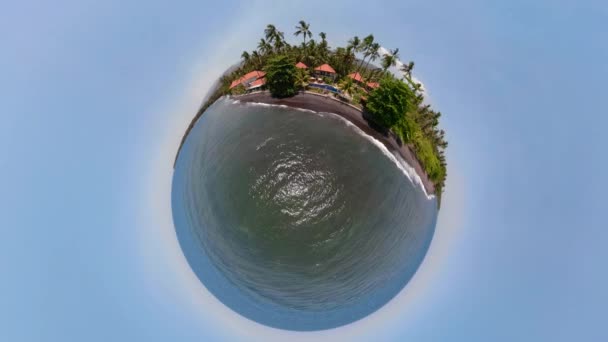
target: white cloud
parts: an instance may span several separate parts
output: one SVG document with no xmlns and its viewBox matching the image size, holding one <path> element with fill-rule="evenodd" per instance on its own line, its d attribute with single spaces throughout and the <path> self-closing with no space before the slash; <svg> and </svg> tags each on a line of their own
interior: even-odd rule
<svg viewBox="0 0 608 342">
<path fill-rule="evenodd" d="M 394 67 L 389 68 L 389 72 L 390 71 L 395 75 L 399 77 L 402 77 L 406 75 L 401 71 L 401 69 L 405 63 L 404 63 L 399 59 L 397 59 L 396 64 L 396 66 Z M 412 80 L 417 83 L 421 85 L 420 89 L 422 93 L 426 93 L 426 89 L 422 81 L 416 77 L 412 74 Z M 389 50 L 381 46 L 379 51 L 381 56 L 382 57 L 391 53 Z"/>
</svg>

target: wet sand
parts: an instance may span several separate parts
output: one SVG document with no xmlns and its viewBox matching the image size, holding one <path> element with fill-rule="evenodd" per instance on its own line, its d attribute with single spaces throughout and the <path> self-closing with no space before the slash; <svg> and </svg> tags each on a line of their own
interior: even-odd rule
<svg viewBox="0 0 608 342">
<path fill-rule="evenodd" d="M 434 194 L 434 186 L 416 158 L 410 146 L 404 144 L 400 145 L 393 134 L 388 134 L 365 118 L 366 116 L 360 109 L 340 101 L 332 97 L 315 93 L 307 92 L 301 92 L 294 97 L 279 99 L 271 97 L 268 91 L 235 96 L 231 97 L 242 102 L 254 102 L 279 105 L 283 105 L 291 107 L 306 109 L 318 112 L 324 112 L 337 114 L 351 122 L 366 133 L 372 136 L 383 143 L 390 151 L 397 151 L 406 162 L 415 169 L 416 173 L 419 175 L 428 194 Z"/>
</svg>

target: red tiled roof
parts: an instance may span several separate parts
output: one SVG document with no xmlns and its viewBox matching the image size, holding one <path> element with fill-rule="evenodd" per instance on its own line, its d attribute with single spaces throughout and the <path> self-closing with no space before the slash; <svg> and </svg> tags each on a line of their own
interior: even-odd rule
<svg viewBox="0 0 608 342">
<path fill-rule="evenodd" d="M 304 69 L 308 68 L 304 63 L 300 62 L 299 61 L 296 65 L 297 68 Z"/>
<path fill-rule="evenodd" d="M 266 73 L 263 71 L 252 71 L 243 76 L 236 80 L 231 83 L 230 88 L 231 89 L 237 86 L 243 82 L 252 78 L 256 79 L 264 77 Z"/>
<path fill-rule="evenodd" d="M 256 79 L 259 78 L 264 77 L 266 73 L 263 71 L 252 71 L 243 76 L 242 79 L 244 81 L 255 77 Z"/>
<path fill-rule="evenodd" d="M 265 78 L 260 78 L 251 83 L 249 88 L 252 88 L 264 85 L 266 82 L 266 78 L 264 77 Z"/>
<path fill-rule="evenodd" d="M 329 65 L 328 64 L 324 64 L 314 69 L 317 71 L 321 71 L 331 73 L 336 73 L 334 69 Z"/>
<path fill-rule="evenodd" d="M 359 82 L 363 82 L 363 78 L 360 73 L 356 72 L 357 73 L 352 73 L 348 75 L 348 77 L 354 80 Z"/>
<path fill-rule="evenodd" d="M 238 79 L 233 81 L 230 86 L 229 88 L 231 89 L 239 85 L 240 83 L 241 85 L 241 78 Z"/>
<path fill-rule="evenodd" d="M 368 82 L 367 85 L 369 88 L 377 88 L 379 87 L 379 83 L 377 82 Z"/>
</svg>

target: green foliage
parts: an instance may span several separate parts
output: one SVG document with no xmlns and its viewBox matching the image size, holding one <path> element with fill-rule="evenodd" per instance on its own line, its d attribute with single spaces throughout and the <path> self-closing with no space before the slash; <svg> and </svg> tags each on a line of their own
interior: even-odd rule
<svg viewBox="0 0 608 342">
<path fill-rule="evenodd" d="M 346 78 L 340 83 L 340 87 L 343 92 L 349 94 L 353 92 L 354 88 L 354 83 L 351 78 Z"/>
<path fill-rule="evenodd" d="M 423 132 L 418 123 L 413 117 L 412 113 L 408 113 L 392 128 L 393 132 L 398 135 L 403 142 L 412 145 L 416 156 L 421 165 L 424 169 L 429 178 L 435 185 L 442 184 L 445 177 L 445 165 L 442 165 L 438 155 L 437 149 L 429 138 L 423 134 Z"/>
<path fill-rule="evenodd" d="M 323 90 L 315 87 L 309 87 L 308 86 L 307 91 L 316 93 L 323 94 L 324 92 Z"/>
<path fill-rule="evenodd" d="M 245 87 L 241 84 L 239 84 L 239 85 L 235 87 L 231 90 L 231 94 L 234 95 L 240 95 L 246 93 L 246 91 Z"/>
<path fill-rule="evenodd" d="M 408 112 L 413 109 L 413 100 L 415 96 L 412 90 L 401 81 L 390 77 L 385 77 L 380 83 L 380 87 L 372 91 L 368 97 L 367 108 L 377 122 L 387 128 L 391 128 Z"/>
<path fill-rule="evenodd" d="M 296 87 L 299 88 L 303 88 L 307 86 L 310 77 L 309 73 L 307 69 L 300 69 L 296 68 Z"/>
<path fill-rule="evenodd" d="M 422 99 L 420 95 L 416 95 L 415 90 L 402 81 L 389 76 L 381 80 L 380 87 L 370 93 L 366 107 L 370 111 L 377 122 L 385 127 L 390 129 L 405 143 L 410 145 L 418 160 L 435 187 L 436 193 L 440 196 L 443 188 L 447 172 L 445 159 L 443 151 L 447 145 L 443 130 L 437 129 L 440 113 L 430 110 L 430 105 L 420 106 Z"/>
<path fill-rule="evenodd" d="M 273 97 L 283 98 L 293 96 L 297 93 L 296 89 L 297 69 L 293 60 L 284 55 L 277 55 L 268 60 L 268 62 L 265 68 L 266 74 L 266 84 Z"/>
</svg>

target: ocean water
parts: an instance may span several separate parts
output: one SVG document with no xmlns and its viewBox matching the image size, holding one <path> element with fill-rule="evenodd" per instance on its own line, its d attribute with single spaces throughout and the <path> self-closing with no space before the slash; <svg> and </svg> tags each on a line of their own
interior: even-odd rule
<svg viewBox="0 0 608 342">
<path fill-rule="evenodd" d="M 428 249 L 434 232 L 437 213 L 436 199 L 426 196 L 420 185 L 413 183 L 387 154 L 373 139 L 335 115 L 260 104 L 241 103 L 223 98 L 207 110 L 187 137 L 176 164 L 172 187 L 172 212 L 179 243 L 190 266 L 205 287 L 226 306 L 251 320 L 276 328 L 305 331 L 334 328 L 361 319 L 379 309 L 401 291 L 414 275 Z"/>
</svg>

